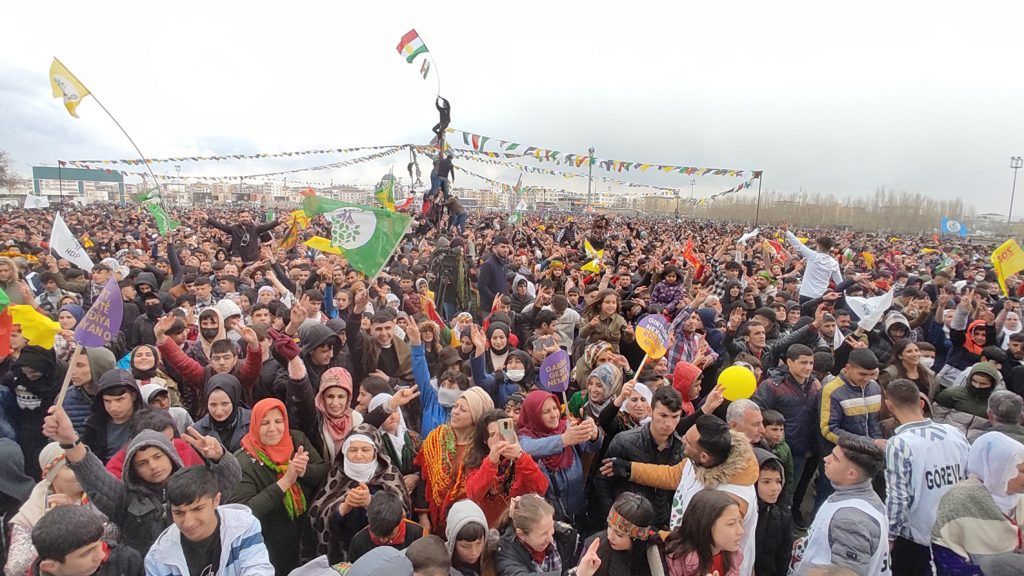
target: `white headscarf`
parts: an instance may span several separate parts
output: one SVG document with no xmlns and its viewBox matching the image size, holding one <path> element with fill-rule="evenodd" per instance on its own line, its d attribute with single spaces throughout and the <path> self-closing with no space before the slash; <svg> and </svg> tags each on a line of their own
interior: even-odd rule
<svg viewBox="0 0 1024 576">
<path fill-rule="evenodd" d="M 634 392 L 638 393 L 645 398 L 650 408 L 653 410 L 653 406 L 650 406 L 653 397 L 653 393 L 647 385 L 637 382 L 634 388 Z M 622 406 L 621 411 L 629 413 L 631 402 L 627 399 Z M 647 416 L 638 423 L 642 425 L 651 420 L 651 416 Z"/>
<path fill-rule="evenodd" d="M 376 453 L 370 462 L 366 463 L 355 463 L 350 461 L 347 456 L 348 449 L 353 441 L 360 441 L 374 446 L 376 451 L 377 444 L 373 439 L 366 435 L 362 434 L 350 434 L 343 443 L 341 453 L 343 457 L 343 469 L 347 478 L 363 483 L 367 483 L 373 478 L 377 471 L 379 462 Z"/>
<path fill-rule="evenodd" d="M 397 455 L 400 456 L 404 447 L 407 428 L 402 411 L 398 409 L 399 419 L 399 424 L 395 435 L 385 431 L 382 426 L 379 432 L 383 432 L 389 439 Z M 383 405 L 391 399 L 392 395 L 385 393 L 379 393 L 370 400 L 368 411 L 370 412 Z M 395 465 L 400 465 L 396 462 Z"/>
<path fill-rule="evenodd" d="M 1001 333 L 1001 346 L 1004 350 L 1008 349 L 1010 335 L 1020 332 L 1024 326 L 1021 325 L 1021 321 L 1019 315 L 1015 312 L 1007 312 L 1004 319 L 1004 324 Z M 1013 330 L 1006 327 L 1005 322 L 1012 316 L 1017 319 L 1017 328 Z"/>
<path fill-rule="evenodd" d="M 1024 445 L 999 432 L 989 432 L 980 436 L 976 442 L 970 447 L 967 470 L 968 474 L 979 478 L 988 490 L 997 506 L 1004 511 L 1016 508 L 1020 498 L 1019 494 L 1007 495 L 1007 482 L 1018 475 L 1018 465 L 1024 461 Z"/>
</svg>

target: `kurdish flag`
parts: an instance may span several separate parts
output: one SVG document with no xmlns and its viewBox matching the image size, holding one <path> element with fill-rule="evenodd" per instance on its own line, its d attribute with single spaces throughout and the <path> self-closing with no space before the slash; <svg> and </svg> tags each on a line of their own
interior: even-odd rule
<svg viewBox="0 0 1024 576">
<path fill-rule="evenodd" d="M 412 29 L 402 37 L 397 47 L 397 51 L 406 59 L 408 63 L 412 63 L 419 54 L 428 52 L 427 48 L 415 29 Z"/>
<path fill-rule="evenodd" d="M 992 253 L 991 260 L 1004 296 L 1009 294 L 1006 282 L 1006 278 L 1024 270 L 1024 253 L 1015 240 L 1009 239 Z"/>
<path fill-rule="evenodd" d="M 381 180 L 375 188 L 374 196 L 383 208 L 395 212 L 394 181 L 393 172 Z"/>
<path fill-rule="evenodd" d="M 331 246 L 340 248 L 350 265 L 370 278 L 374 278 L 387 262 L 410 226 L 412 219 L 409 215 L 378 208 L 367 207 L 336 201 L 343 206 L 326 214 L 326 218 L 332 225 L 330 242 Z"/>
</svg>

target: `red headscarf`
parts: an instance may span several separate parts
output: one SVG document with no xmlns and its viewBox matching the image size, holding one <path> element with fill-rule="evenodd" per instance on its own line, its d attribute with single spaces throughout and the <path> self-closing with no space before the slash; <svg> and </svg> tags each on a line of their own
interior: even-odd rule
<svg viewBox="0 0 1024 576">
<path fill-rule="evenodd" d="M 983 320 L 975 320 L 969 325 L 965 335 L 964 348 L 971 353 L 980 356 L 983 348 L 983 346 L 976 343 L 973 338 L 973 332 L 978 329 L 987 329 L 987 323 Z"/>
<path fill-rule="evenodd" d="M 315 407 L 320 413 L 324 423 L 323 427 L 334 445 L 334 451 L 330 454 L 335 454 L 340 451 L 340 447 L 352 427 L 352 411 L 350 406 L 353 389 L 352 377 L 346 369 L 339 367 L 332 367 L 325 371 L 321 377 L 319 389 L 314 401 Z M 337 418 L 333 418 L 328 415 L 324 396 L 327 389 L 333 387 L 339 387 L 346 391 L 350 402 L 341 416 Z"/>
<path fill-rule="evenodd" d="M 553 429 L 547 427 L 542 420 L 541 413 L 545 402 L 550 399 L 559 404 L 558 397 L 551 393 L 539 390 L 533 390 L 526 395 L 518 420 L 518 431 L 521 435 L 532 438 L 543 438 L 564 433 L 567 427 L 567 422 L 564 418 L 560 418 L 558 425 Z M 571 467 L 575 457 L 573 446 L 566 446 L 561 453 L 541 458 L 541 462 L 550 472 Z"/>
<path fill-rule="evenodd" d="M 251 412 L 249 432 L 242 438 L 241 445 L 251 456 L 256 457 L 258 452 L 262 452 L 274 463 L 278 465 L 288 464 L 292 456 L 294 449 L 289 427 L 287 411 L 284 404 L 278 398 L 266 398 L 256 403 Z M 260 425 L 267 413 L 274 409 L 280 410 L 283 418 L 284 432 L 278 444 L 273 446 L 268 446 L 263 443 L 259 436 Z"/>
</svg>

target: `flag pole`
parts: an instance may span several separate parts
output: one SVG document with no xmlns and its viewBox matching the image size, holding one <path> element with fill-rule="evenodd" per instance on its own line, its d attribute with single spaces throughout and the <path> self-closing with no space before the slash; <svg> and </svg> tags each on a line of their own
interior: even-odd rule
<svg viewBox="0 0 1024 576">
<path fill-rule="evenodd" d="M 58 159 L 58 176 L 59 182 L 60 200 L 62 206 L 64 201 L 63 192 L 63 187 L 62 168 L 63 162 Z"/>
<path fill-rule="evenodd" d="M 122 132 L 134 148 L 148 171 L 153 178 L 162 202 L 163 198 L 162 189 L 160 185 L 159 180 L 153 172 L 150 165 L 145 156 L 132 138 L 118 121 L 101 102 L 97 97 L 95 93 L 90 90 L 89 92 L 97 104 L 108 116 Z"/>
<path fill-rule="evenodd" d="M 760 207 L 761 201 L 761 185 L 762 179 L 761 175 L 763 172 L 758 175 L 758 190 L 756 210 L 755 215 L 754 225 L 755 229 L 758 225 Z"/>
</svg>

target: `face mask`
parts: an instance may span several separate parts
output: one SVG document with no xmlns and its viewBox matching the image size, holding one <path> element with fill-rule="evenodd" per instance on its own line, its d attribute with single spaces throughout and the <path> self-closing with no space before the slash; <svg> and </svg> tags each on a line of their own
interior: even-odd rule
<svg viewBox="0 0 1024 576">
<path fill-rule="evenodd" d="M 507 379 L 513 382 L 520 382 L 525 376 L 525 369 L 512 369 L 505 372 Z"/>
<path fill-rule="evenodd" d="M 935 359 L 928 357 L 922 357 L 918 360 L 920 364 L 930 369 L 933 367 Z"/>
<path fill-rule="evenodd" d="M 372 479 L 378 468 L 378 463 L 376 458 L 368 463 L 354 463 L 345 458 L 343 465 L 344 472 L 348 478 L 361 483 L 367 483 Z"/>
<path fill-rule="evenodd" d="M 200 333 L 204 339 L 209 340 L 215 339 L 218 334 L 219 329 L 215 328 L 201 328 Z"/>
<path fill-rule="evenodd" d="M 152 303 L 146 305 L 146 312 L 148 317 L 152 319 L 158 318 L 161 314 L 162 310 L 162 305 L 159 303 Z"/>
<path fill-rule="evenodd" d="M 439 388 L 437 391 L 439 404 L 447 408 L 453 407 L 456 402 L 462 395 L 462 391 L 458 389 Z"/>
</svg>

